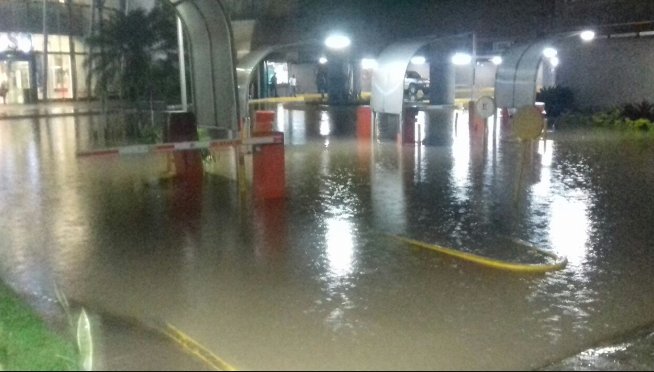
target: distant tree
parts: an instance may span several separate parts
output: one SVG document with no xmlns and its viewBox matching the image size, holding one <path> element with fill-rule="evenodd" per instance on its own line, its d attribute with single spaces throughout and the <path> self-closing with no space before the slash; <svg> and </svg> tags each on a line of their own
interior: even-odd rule
<svg viewBox="0 0 654 372">
<path fill-rule="evenodd" d="M 157 51 L 152 67 L 154 91 L 154 98 L 170 101 L 179 102 L 180 98 L 178 45 L 177 34 L 177 16 L 172 5 L 160 2 L 152 10 L 150 14 L 152 21 L 152 26 L 158 42 Z"/>
<path fill-rule="evenodd" d="M 168 94 L 173 94 L 178 70 L 176 52 L 174 47 L 176 38 L 175 27 L 175 13 L 171 6 L 160 4 L 148 12 L 139 7 L 126 13 L 116 12 L 104 25 L 101 32 L 87 38 L 88 45 L 95 50 L 102 50 L 104 53 L 93 53 L 86 66 L 92 66 L 92 72 L 97 79 L 96 91 L 107 92 L 114 89 L 120 98 L 130 101 L 158 98 L 166 99 Z"/>
<path fill-rule="evenodd" d="M 546 87 L 541 89 L 536 96 L 536 100 L 545 103 L 545 108 L 548 118 L 554 118 L 559 117 L 561 114 L 571 110 L 574 108 L 574 94 L 570 88 L 561 86 L 557 86 L 553 87 Z"/>
</svg>

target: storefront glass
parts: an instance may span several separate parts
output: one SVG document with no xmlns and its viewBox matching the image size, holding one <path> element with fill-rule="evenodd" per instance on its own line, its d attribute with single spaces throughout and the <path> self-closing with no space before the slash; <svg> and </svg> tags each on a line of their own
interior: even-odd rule
<svg viewBox="0 0 654 372">
<path fill-rule="evenodd" d="M 29 92 L 31 88 L 30 69 L 29 62 L 25 61 L 9 59 L 8 58 L 0 61 L 0 85 L 1 85 L 7 88 L 6 99 L 6 103 L 11 104 L 19 104 L 24 103 L 29 100 Z"/>
</svg>

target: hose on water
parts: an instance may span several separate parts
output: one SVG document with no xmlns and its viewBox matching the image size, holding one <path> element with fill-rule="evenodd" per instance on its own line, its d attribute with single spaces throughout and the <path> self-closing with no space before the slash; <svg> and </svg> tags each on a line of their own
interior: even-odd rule
<svg viewBox="0 0 654 372">
<path fill-rule="evenodd" d="M 467 261 L 496 269 L 516 272 L 529 273 L 542 273 L 560 270 L 564 268 L 567 264 L 567 258 L 539 248 L 535 247 L 528 243 L 518 240 L 514 241 L 544 255 L 554 259 L 554 263 L 548 264 L 525 264 L 505 261 L 482 256 L 434 244 L 431 244 L 416 240 L 396 235 L 389 235 L 389 237 L 414 246 L 426 249 Z"/>
</svg>

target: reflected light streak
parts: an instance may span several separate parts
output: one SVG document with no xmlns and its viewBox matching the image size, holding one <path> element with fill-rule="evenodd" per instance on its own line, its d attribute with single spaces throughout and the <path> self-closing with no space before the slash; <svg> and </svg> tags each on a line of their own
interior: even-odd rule
<svg viewBox="0 0 654 372">
<path fill-rule="evenodd" d="M 459 121 L 457 125 L 457 133 L 453 136 L 452 149 L 453 165 L 451 173 L 451 180 L 456 189 L 457 194 L 462 198 L 465 198 L 465 194 L 464 190 L 468 181 L 470 161 L 470 149 L 468 123 L 466 110 L 459 113 Z"/>
<path fill-rule="evenodd" d="M 550 240 L 558 254 L 565 255 L 568 259 L 570 265 L 577 266 L 581 265 L 585 260 L 587 253 L 586 245 L 589 238 L 588 230 L 590 225 L 587 210 L 588 206 L 584 196 L 571 196 L 565 197 L 557 194 L 553 199 L 551 206 Z"/>
<path fill-rule="evenodd" d="M 275 129 L 278 131 L 284 131 L 284 127 L 286 122 L 286 119 L 285 112 L 283 104 L 278 104 L 277 109 L 277 119 L 275 125 Z"/>
<path fill-rule="evenodd" d="M 541 166 L 540 182 L 532 186 L 532 190 L 535 196 L 546 198 L 550 194 L 551 180 L 551 167 L 553 159 L 554 142 L 549 140 L 539 142 L 538 148 L 538 152 L 541 156 Z"/>
<path fill-rule="evenodd" d="M 424 139 L 426 135 L 425 134 L 426 128 L 425 130 L 426 124 L 426 113 L 423 111 L 419 111 L 417 115 L 416 125 L 418 126 L 417 131 L 416 129 L 415 133 L 418 133 L 418 137 L 416 140 L 420 142 Z"/>
<path fill-rule="evenodd" d="M 296 144 L 302 144 L 306 142 L 306 134 L 305 115 L 305 111 L 301 110 L 293 111 L 293 113 L 291 116 L 291 127 L 290 136 L 289 140 Z"/>
<path fill-rule="evenodd" d="M 331 132 L 330 118 L 328 112 L 326 111 L 322 111 L 320 115 L 320 128 L 319 126 L 320 135 L 324 136 L 328 136 Z"/>
<path fill-rule="evenodd" d="M 35 142 L 30 142 L 28 146 L 27 154 L 28 166 L 29 179 L 31 184 L 35 190 L 39 190 L 40 182 L 39 161 Z"/>
<path fill-rule="evenodd" d="M 329 263 L 330 270 L 334 276 L 339 277 L 346 276 L 352 272 L 353 268 L 354 242 L 352 232 L 352 226 L 350 222 L 339 218 L 332 218 L 327 221 L 327 233 L 325 237 L 327 244 L 327 256 Z"/>
</svg>

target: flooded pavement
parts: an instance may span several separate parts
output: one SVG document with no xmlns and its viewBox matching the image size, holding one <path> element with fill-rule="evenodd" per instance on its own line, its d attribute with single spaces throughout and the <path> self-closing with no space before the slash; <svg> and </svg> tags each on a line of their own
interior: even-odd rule
<svg viewBox="0 0 654 372">
<path fill-rule="evenodd" d="M 605 344 L 585 351 L 573 357 L 568 358 L 545 368 L 542 370 L 553 371 L 565 370 L 586 371 L 630 371 L 651 370 L 654 363 L 654 334 L 651 329 L 644 331 L 636 332 L 635 336 L 632 334 L 619 342 Z"/>
<path fill-rule="evenodd" d="M 493 140 L 492 127 L 486 140 L 472 140 L 461 112 L 456 128 L 439 131 L 452 137 L 439 146 L 399 146 L 391 141 L 357 141 L 354 108 L 278 108 L 277 113 L 286 138 L 287 199 L 257 203 L 241 198 L 237 182 L 208 173 L 201 182 L 163 180 L 169 164 L 166 155 L 78 159 L 75 152 L 119 143 L 98 117 L 66 117 L 0 121 L 0 275 L 18 291 L 51 297 L 55 281 L 73 299 L 117 315 L 166 321 L 186 332 L 237 369 L 532 369 L 547 366 L 624 332 L 653 324 L 654 286 L 652 189 L 654 184 L 654 152 L 651 139 L 606 132 L 560 132 L 527 147 L 513 141 Z M 388 237 L 392 233 L 488 256 L 510 259 L 521 252 L 506 242 L 516 237 L 569 259 L 565 270 L 541 275 L 525 275 L 486 268 L 411 247 Z M 443 115 L 426 113 L 418 122 L 424 124 Z"/>
</svg>

